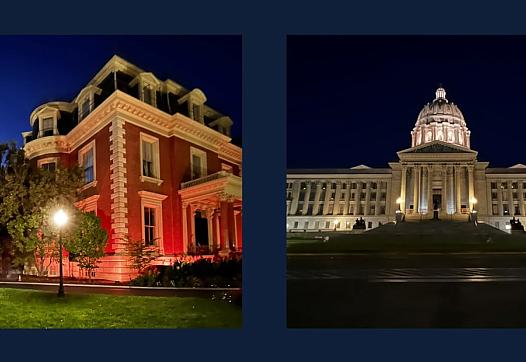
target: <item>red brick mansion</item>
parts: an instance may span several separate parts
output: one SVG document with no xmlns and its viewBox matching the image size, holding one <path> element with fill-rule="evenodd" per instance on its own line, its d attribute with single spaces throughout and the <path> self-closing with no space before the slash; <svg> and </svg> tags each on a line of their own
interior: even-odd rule
<svg viewBox="0 0 526 362">
<path fill-rule="evenodd" d="M 141 240 L 148 245 L 157 245 L 161 255 L 154 263 L 167 265 L 180 255 L 222 255 L 242 250 L 242 149 L 231 143 L 230 131 L 233 123 L 231 119 L 208 106 L 205 94 L 199 89 L 189 90 L 169 79 L 163 80 L 114 55 L 71 102 L 50 102 L 37 107 L 30 115 L 31 131 L 23 133 L 26 155 L 35 167 L 53 169 L 59 165 L 67 167 L 78 163 L 83 170 L 85 184 L 82 189 L 82 199 L 76 204 L 79 208 L 96 213 L 109 236 L 105 255 L 96 271 L 96 277 L 125 282 L 133 274 L 125 254 L 127 240 Z"/>
</svg>

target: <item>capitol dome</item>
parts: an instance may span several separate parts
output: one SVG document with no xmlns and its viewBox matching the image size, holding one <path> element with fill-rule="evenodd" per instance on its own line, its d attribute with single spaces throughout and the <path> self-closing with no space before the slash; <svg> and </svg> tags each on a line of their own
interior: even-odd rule
<svg viewBox="0 0 526 362">
<path fill-rule="evenodd" d="M 435 141 L 441 141 L 455 144 L 463 147 L 470 148 L 470 132 L 468 129 L 463 115 L 459 108 L 453 103 L 448 101 L 446 97 L 446 92 L 444 88 L 440 87 L 435 91 L 435 98 L 432 102 L 425 105 L 420 112 L 412 132 L 412 147 Z"/>
</svg>

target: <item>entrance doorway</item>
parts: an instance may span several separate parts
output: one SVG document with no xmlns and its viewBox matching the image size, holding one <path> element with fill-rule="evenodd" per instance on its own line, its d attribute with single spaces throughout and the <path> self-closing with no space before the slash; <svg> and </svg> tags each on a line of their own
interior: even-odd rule
<svg viewBox="0 0 526 362">
<path fill-rule="evenodd" d="M 439 211 L 441 207 L 441 194 L 435 194 L 434 192 L 432 202 L 433 200 L 433 219 L 439 220 L 438 219 L 438 217 Z"/>
<path fill-rule="evenodd" d="M 208 254 L 209 252 L 208 227 L 208 222 L 207 218 L 202 215 L 198 210 L 195 214 L 195 230 L 196 250 L 196 254 Z"/>
</svg>

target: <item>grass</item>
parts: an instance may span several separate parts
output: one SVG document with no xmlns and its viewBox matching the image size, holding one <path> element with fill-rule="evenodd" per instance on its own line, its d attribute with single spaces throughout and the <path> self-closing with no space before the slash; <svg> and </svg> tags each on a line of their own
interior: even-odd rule
<svg viewBox="0 0 526 362">
<path fill-rule="evenodd" d="M 242 323 L 241 307 L 221 301 L 216 301 L 200 298 L 129 296 L 118 296 L 97 294 L 87 295 L 70 294 L 63 298 L 58 298 L 55 293 L 39 291 L 5 288 L 0 288 L 0 328 L 182 328 L 205 327 L 219 327 L 240 328 Z"/>
<path fill-rule="evenodd" d="M 288 238 L 287 243 L 287 250 L 289 254 L 300 253 L 342 253 L 365 252 L 375 253 L 390 252 L 514 252 L 526 252 L 526 237 L 522 235 L 504 235 L 500 236 L 492 235 L 489 243 L 487 235 L 472 235 L 457 237 L 449 235 L 397 235 L 365 234 L 339 234 L 331 233 L 329 241 L 324 243 L 320 239 L 308 238 L 302 239 Z"/>
</svg>

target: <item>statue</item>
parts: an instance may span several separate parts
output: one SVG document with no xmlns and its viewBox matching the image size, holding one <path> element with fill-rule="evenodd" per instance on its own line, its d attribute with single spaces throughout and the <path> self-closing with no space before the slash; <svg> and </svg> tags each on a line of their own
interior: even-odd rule
<svg viewBox="0 0 526 362">
<path fill-rule="evenodd" d="M 516 220 L 514 216 L 512 220 L 510 220 L 511 230 L 512 231 L 520 231 L 524 232 L 524 227 L 518 218 Z"/>
<path fill-rule="evenodd" d="M 356 219 L 355 224 L 353 226 L 353 230 L 362 230 L 366 229 L 365 220 L 361 219 L 363 218 L 361 216 L 360 219 Z"/>
</svg>

